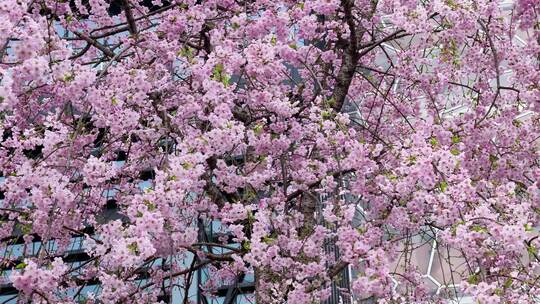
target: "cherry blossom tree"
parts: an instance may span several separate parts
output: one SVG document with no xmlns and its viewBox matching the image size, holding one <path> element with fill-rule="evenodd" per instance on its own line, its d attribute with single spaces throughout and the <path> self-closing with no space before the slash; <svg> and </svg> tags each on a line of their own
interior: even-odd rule
<svg viewBox="0 0 540 304">
<path fill-rule="evenodd" d="M 24 243 L 23 259 L 5 254 L 1 264 L 10 270 L 9 280 L 19 292 L 18 302 L 49 303 L 79 303 L 82 288 L 91 281 L 100 282 L 100 292 L 85 296 L 85 303 L 151 303 L 173 288 L 185 290 L 184 304 L 196 270 L 207 268 L 211 279 L 197 287 L 210 295 L 220 283 L 233 282 L 240 275 L 254 274 L 256 303 L 318 303 L 329 297 L 331 284 L 347 267 L 356 270 L 349 291 L 355 299 L 370 299 L 384 303 L 440 303 L 457 293 L 470 295 L 480 303 L 533 303 L 540 292 L 540 241 L 536 227 L 540 224 L 539 168 L 540 106 L 540 3 L 535 0 L 519 0 L 514 3 L 483 0 L 175 0 L 171 1 L 89 0 L 1 0 L 0 7 L 0 162 L 3 175 L 0 232 L 3 253 L 18 239 Z M 415 252 L 423 246 L 416 236 L 428 233 L 447 258 L 441 264 L 449 270 L 438 292 L 431 292 Z M 74 237 L 82 237 L 89 260 L 77 265 L 67 262 L 64 255 Z M 29 254 L 31 243 L 54 241 L 57 248 Z M 213 238 L 204 237 L 209 224 L 218 231 Z M 116 210 L 113 217 L 106 210 L 111 203 Z"/>
</svg>

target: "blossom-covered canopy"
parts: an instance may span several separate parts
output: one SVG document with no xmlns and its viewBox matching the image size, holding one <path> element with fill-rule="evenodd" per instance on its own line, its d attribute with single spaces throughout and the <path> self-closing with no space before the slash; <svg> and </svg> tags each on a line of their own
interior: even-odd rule
<svg viewBox="0 0 540 304">
<path fill-rule="evenodd" d="M 342 297 L 377 300 L 381 303 L 433 303 L 467 294 L 480 303 L 532 303 L 540 293 L 539 184 L 540 90 L 540 3 L 535 0 L 504 2 L 489 0 L 171 0 L 0 0 L 0 169 L 2 173 L 0 212 L 0 244 L 5 278 L 19 291 L 19 302 L 47 303 L 153 303 L 174 288 L 183 291 L 183 303 L 189 303 L 194 271 L 208 268 L 211 279 L 195 287 L 210 296 L 220 284 L 233 284 L 240 275 L 254 275 L 256 303 L 318 303 L 330 296 L 332 283 L 348 268 L 355 272 L 349 291 L 340 291 Z M 82 238 L 88 261 L 74 265 L 64 258 L 74 238 Z M 90 281 L 100 285 L 99 293 L 80 292 Z M 32 251 L 33 245 L 54 242 L 54 249 Z M 23 253 L 11 254 L 14 243 L 24 244 Z M 209 226 L 214 228 L 213 238 L 205 237 Z"/>
</svg>

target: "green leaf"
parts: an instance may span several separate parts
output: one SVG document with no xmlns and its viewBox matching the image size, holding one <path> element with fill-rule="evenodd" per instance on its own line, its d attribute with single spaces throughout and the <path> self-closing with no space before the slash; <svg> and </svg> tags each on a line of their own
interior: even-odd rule
<svg viewBox="0 0 540 304">
<path fill-rule="evenodd" d="M 252 211 L 250 209 L 247 213 L 247 218 L 249 223 L 251 224 L 255 222 L 255 216 L 254 216 Z"/>
<path fill-rule="evenodd" d="M 118 99 L 116 97 L 112 97 L 111 100 L 112 105 L 117 105 L 118 103 Z"/>
<path fill-rule="evenodd" d="M 441 191 L 441 192 L 445 192 L 446 191 L 448 187 L 448 183 L 446 181 L 442 181 L 439 183 L 439 187 Z"/>
<path fill-rule="evenodd" d="M 462 221 L 459 221 L 452 225 L 450 229 L 451 229 L 451 232 L 452 236 L 456 236 L 457 228 L 460 224 L 461 225 L 465 224 L 465 222 L 461 220 Z"/>
<path fill-rule="evenodd" d="M 460 143 L 461 141 L 461 140 L 460 136 L 456 135 L 453 135 L 451 141 L 452 139 L 452 143 L 455 144 Z"/>
<path fill-rule="evenodd" d="M 193 49 L 189 47 L 184 47 L 177 53 L 179 56 L 184 57 L 189 59 L 193 58 Z"/>
<path fill-rule="evenodd" d="M 253 189 L 249 188 L 247 188 L 243 194 L 243 199 L 246 201 L 251 201 L 257 198 L 257 194 Z M 253 215 L 250 210 L 250 212 L 248 212 L 248 217 L 251 215 L 253 217 L 253 221 L 254 219 Z"/>
<path fill-rule="evenodd" d="M 527 246 L 527 252 L 532 256 L 536 256 L 538 253 L 538 248 L 534 245 L 530 245 L 532 246 Z"/>
<path fill-rule="evenodd" d="M 22 232 L 22 233 L 26 235 L 26 234 L 30 234 L 32 231 L 32 223 L 25 224 L 19 223 L 17 224 L 19 228 Z"/>
<path fill-rule="evenodd" d="M 64 75 L 62 79 L 65 82 L 69 82 L 73 81 L 75 77 L 74 74 L 70 73 L 69 73 L 65 75 Z"/>
<path fill-rule="evenodd" d="M 256 135 L 260 135 L 261 134 L 263 129 L 263 125 L 257 124 L 254 128 L 253 130 Z"/>
<path fill-rule="evenodd" d="M 147 207 L 149 211 L 152 211 L 156 209 L 156 208 L 155 204 L 154 204 L 148 200 L 145 200 L 143 201 L 144 203 Z"/>
<path fill-rule="evenodd" d="M 471 231 L 483 233 L 487 233 L 488 231 L 489 230 L 485 227 L 478 225 L 474 225 L 471 227 Z"/>
<path fill-rule="evenodd" d="M 264 237 L 263 237 L 262 241 L 265 243 L 270 245 L 273 244 L 276 239 L 271 237 L 266 236 Z"/>
<path fill-rule="evenodd" d="M 430 139 L 430 143 L 432 146 L 433 147 L 437 146 L 438 145 L 438 141 L 435 137 L 431 137 Z"/>
<path fill-rule="evenodd" d="M 139 253 L 138 246 L 139 245 L 135 242 L 132 243 L 127 246 L 127 247 L 130 252 L 135 254 L 138 255 Z"/>
<path fill-rule="evenodd" d="M 332 113 L 328 111 L 322 111 L 321 114 L 322 118 L 325 119 L 330 119 L 332 117 Z"/>
<path fill-rule="evenodd" d="M 88 303 L 89 299 L 87 298 L 83 295 L 79 295 L 79 299 L 77 301 L 78 304 L 84 304 Z"/>
<path fill-rule="evenodd" d="M 459 8 L 460 7 L 459 4 L 458 4 L 453 0 L 446 0 L 445 2 L 449 8 L 450 7 L 453 10 L 455 10 Z"/>
<path fill-rule="evenodd" d="M 452 225 L 450 229 L 451 235 L 455 237 L 457 233 L 457 225 Z"/>
<path fill-rule="evenodd" d="M 251 249 L 250 244 L 250 242 L 248 241 L 243 241 L 242 243 L 242 247 L 245 251 L 249 251 Z"/>
<path fill-rule="evenodd" d="M 504 284 L 504 288 L 506 289 L 510 288 L 513 282 L 513 279 L 512 278 L 508 278 L 505 282 Z"/>
<path fill-rule="evenodd" d="M 16 269 L 24 269 L 27 265 L 26 263 L 22 262 L 18 264 L 17 264 L 15 268 Z"/>
<path fill-rule="evenodd" d="M 334 98 L 331 98 L 327 100 L 326 99 L 325 104 L 326 106 L 331 108 L 335 106 L 336 104 L 336 102 Z"/>
<path fill-rule="evenodd" d="M 491 164 L 491 165 L 493 168 L 497 168 L 498 166 L 497 162 L 499 159 L 498 157 L 492 154 L 489 155 L 489 160 Z"/>
<path fill-rule="evenodd" d="M 473 274 L 469 276 L 467 280 L 468 283 L 471 284 L 475 285 L 479 283 L 480 282 L 480 278 L 478 274 Z"/>
<path fill-rule="evenodd" d="M 450 150 L 450 152 L 451 154 L 456 156 L 460 154 L 460 150 L 456 148 L 454 148 Z"/>
<path fill-rule="evenodd" d="M 223 64 L 219 63 L 215 65 L 213 70 L 212 73 L 212 78 L 213 80 L 222 82 L 226 88 L 229 84 L 230 78 L 230 76 L 225 73 L 224 72 L 224 68 Z"/>
<path fill-rule="evenodd" d="M 230 83 L 230 76 L 226 74 L 223 74 L 221 80 L 221 81 L 225 87 L 228 87 Z"/>
<path fill-rule="evenodd" d="M 272 36 L 271 41 L 270 41 L 273 46 L 274 44 L 274 47 L 277 43 L 277 37 L 276 36 Z"/>
<path fill-rule="evenodd" d="M 222 72 L 223 72 L 224 67 L 223 64 L 219 63 L 215 65 L 212 72 L 214 78 L 218 78 L 220 77 Z"/>
</svg>

